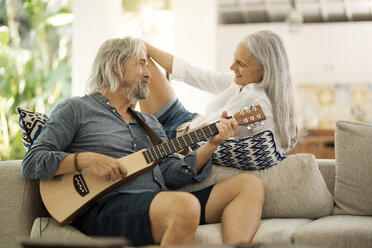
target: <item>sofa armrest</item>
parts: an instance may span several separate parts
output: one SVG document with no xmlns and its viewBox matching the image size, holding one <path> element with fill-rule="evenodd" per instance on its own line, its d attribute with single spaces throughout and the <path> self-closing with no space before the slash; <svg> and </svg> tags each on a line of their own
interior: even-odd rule
<svg viewBox="0 0 372 248">
<path fill-rule="evenodd" d="M 0 223 L 1 236 L 0 241 L 0 247 L 18 247 L 16 243 L 16 238 L 22 236 L 29 236 L 32 225 L 36 217 L 46 215 L 43 210 L 42 203 L 39 192 L 38 182 L 25 179 L 21 174 L 21 160 L 13 160 L 9 161 L 4 161 L 0 162 Z"/>
<path fill-rule="evenodd" d="M 334 195 L 335 179 L 335 163 L 336 165 L 335 159 L 317 159 L 318 166 L 321 173 L 326 183 L 328 189 L 332 195 Z"/>
</svg>

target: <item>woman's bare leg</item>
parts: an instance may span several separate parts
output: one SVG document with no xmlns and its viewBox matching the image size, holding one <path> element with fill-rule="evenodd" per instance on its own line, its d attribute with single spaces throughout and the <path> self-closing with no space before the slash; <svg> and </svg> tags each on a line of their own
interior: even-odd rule
<svg viewBox="0 0 372 248">
<path fill-rule="evenodd" d="M 145 100 L 139 101 L 139 105 L 142 112 L 153 114 L 155 113 L 172 98 L 175 94 L 172 88 L 164 74 L 160 70 L 150 58 L 148 58 L 148 68 L 151 74 L 150 82 L 149 84 L 150 92 L 149 97 Z"/>
</svg>

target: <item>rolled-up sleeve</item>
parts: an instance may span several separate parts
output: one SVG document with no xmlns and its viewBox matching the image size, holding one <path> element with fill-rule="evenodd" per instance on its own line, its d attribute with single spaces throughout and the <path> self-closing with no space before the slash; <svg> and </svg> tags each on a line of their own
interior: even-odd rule
<svg viewBox="0 0 372 248">
<path fill-rule="evenodd" d="M 52 179 L 61 162 L 63 161 L 68 154 L 66 151 L 74 137 L 77 123 L 77 117 L 74 111 L 73 103 L 68 101 L 64 101 L 55 108 L 38 138 L 27 153 L 22 163 L 22 173 L 25 178 L 42 180 L 44 181 Z"/>
<path fill-rule="evenodd" d="M 163 174 L 166 186 L 173 189 L 176 189 L 196 181 L 200 182 L 204 180 L 209 174 L 212 168 L 211 159 L 210 159 L 199 172 L 196 169 L 196 150 L 184 156 L 176 154 L 170 156 L 166 159 L 161 162 L 160 167 Z"/>
<path fill-rule="evenodd" d="M 177 189 L 195 181 L 201 182 L 208 176 L 212 167 L 211 158 L 208 161 L 200 171 L 197 171 L 196 166 L 196 150 L 191 152 L 185 156 L 178 154 L 173 154 L 169 156 L 160 162 L 159 166 L 164 179 L 165 184 L 167 188 Z M 156 126 L 153 129 L 159 136 L 163 142 L 167 142 L 168 140 L 164 130 L 161 125 L 154 116 L 146 116 L 151 119 L 151 124 Z"/>
</svg>

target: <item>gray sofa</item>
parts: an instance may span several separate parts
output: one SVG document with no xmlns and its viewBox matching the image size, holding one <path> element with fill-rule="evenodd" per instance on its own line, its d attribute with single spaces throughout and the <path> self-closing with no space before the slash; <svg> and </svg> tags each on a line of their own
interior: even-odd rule
<svg viewBox="0 0 372 248">
<path fill-rule="evenodd" d="M 266 195 L 261 223 L 252 243 L 288 243 L 317 247 L 357 247 L 363 248 L 372 247 L 372 189 L 371 185 L 372 169 L 372 126 L 351 122 L 338 122 L 336 129 L 336 160 L 315 159 L 314 155 L 306 154 L 292 155 L 273 167 L 265 170 L 249 172 L 261 178 L 265 184 Z M 48 239 L 91 239 L 69 225 L 63 227 L 47 216 L 39 195 L 38 182 L 24 179 L 21 175 L 20 160 L 0 161 L 0 247 L 18 247 L 16 241 L 18 237 L 30 237 Z M 222 244 L 221 224 L 199 225 L 196 237 L 196 244 L 203 245 L 215 245 Z M 180 190 L 188 191 L 199 189 L 224 179 L 232 175 L 244 172 L 233 168 L 214 166 L 211 175 L 203 182 L 190 185 Z"/>
</svg>

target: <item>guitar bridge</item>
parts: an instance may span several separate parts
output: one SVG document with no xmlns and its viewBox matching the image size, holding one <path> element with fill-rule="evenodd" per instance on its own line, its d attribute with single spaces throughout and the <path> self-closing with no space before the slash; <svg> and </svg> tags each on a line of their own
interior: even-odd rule
<svg viewBox="0 0 372 248">
<path fill-rule="evenodd" d="M 78 174 L 73 176 L 73 184 L 75 189 L 79 195 L 84 196 L 88 194 L 89 192 L 89 190 L 85 182 L 83 175 L 80 173 Z"/>
</svg>

